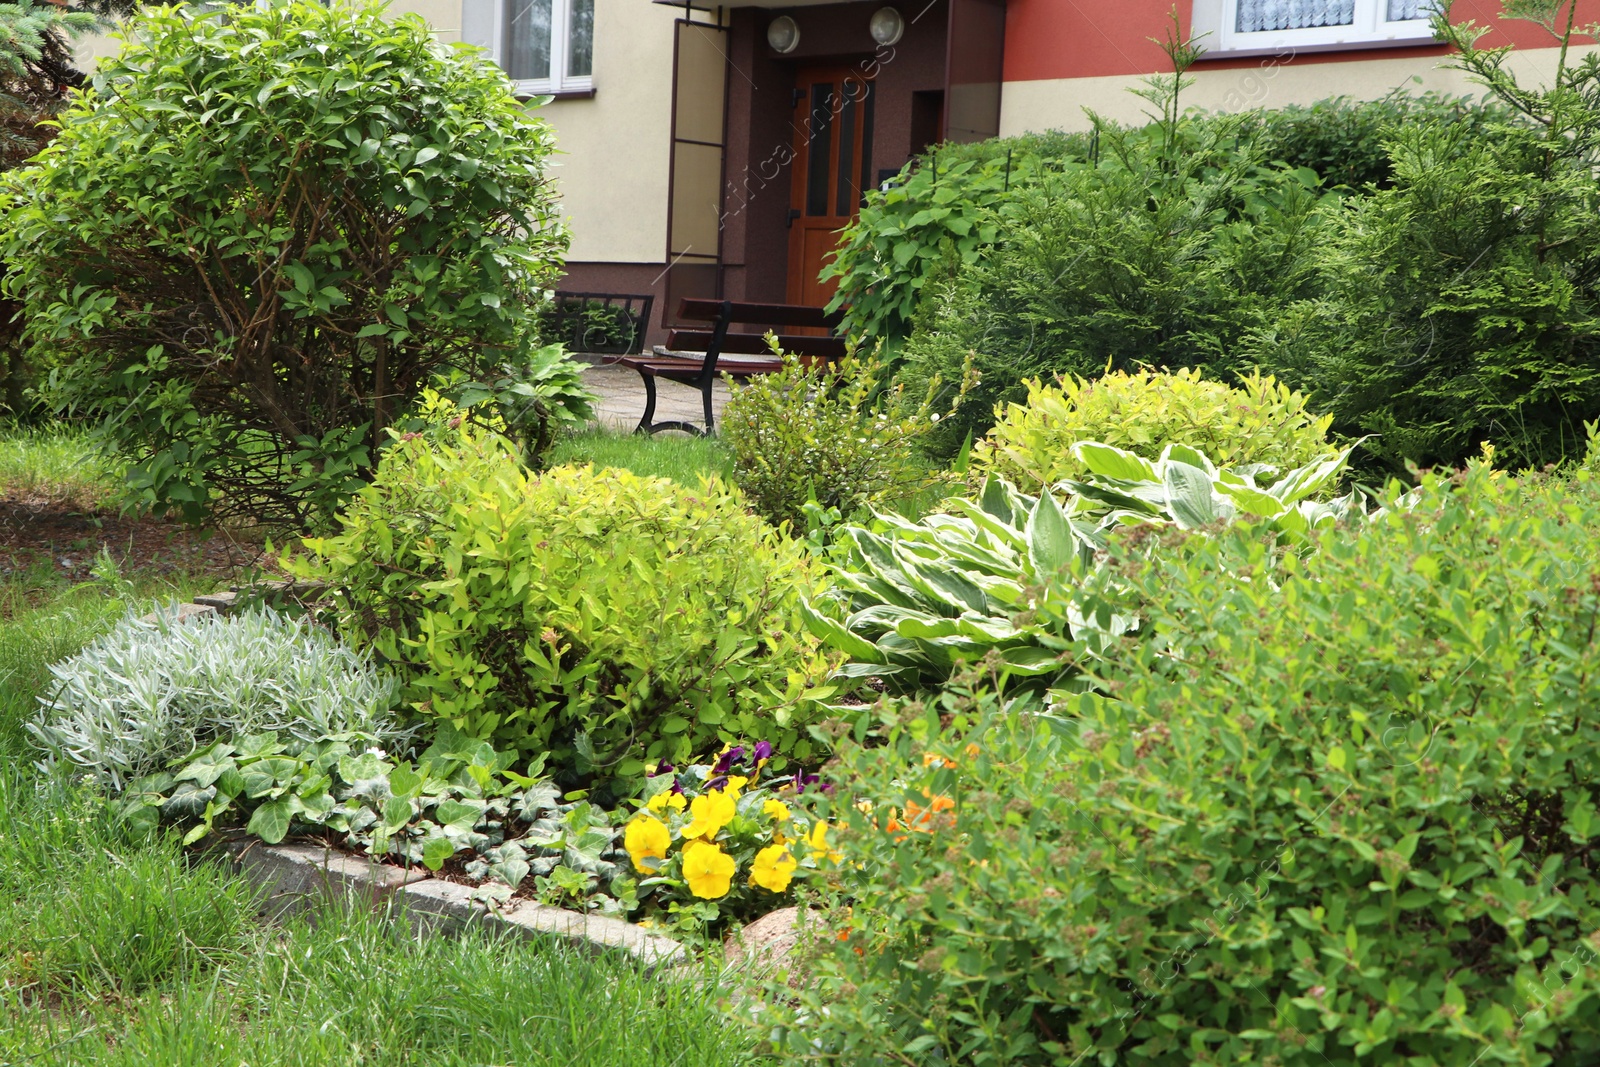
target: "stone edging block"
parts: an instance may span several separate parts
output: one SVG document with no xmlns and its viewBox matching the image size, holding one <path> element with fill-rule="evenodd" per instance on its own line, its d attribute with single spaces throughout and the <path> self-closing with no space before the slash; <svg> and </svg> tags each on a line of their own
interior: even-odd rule
<svg viewBox="0 0 1600 1067">
<path fill-rule="evenodd" d="M 317 897 L 346 896 L 362 899 L 374 905 L 391 901 L 430 932 L 454 934 L 472 926 L 529 939 L 557 936 L 591 952 L 623 951 L 654 973 L 690 962 L 687 951 L 676 941 L 619 919 L 517 901 L 502 909 L 492 909 L 474 898 L 471 887 L 432 877 L 428 872 L 402 869 L 312 845 L 265 845 L 257 841 L 236 841 L 222 846 L 234 868 L 265 894 L 264 910 L 275 918 L 302 910 Z"/>
</svg>

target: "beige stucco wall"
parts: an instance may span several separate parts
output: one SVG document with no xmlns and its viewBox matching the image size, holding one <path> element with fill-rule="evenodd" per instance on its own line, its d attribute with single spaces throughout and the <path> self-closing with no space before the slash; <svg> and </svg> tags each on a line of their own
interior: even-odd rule
<svg viewBox="0 0 1600 1067">
<path fill-rule="evenodd" d="M 1461 71 L 1448 68 L 1444 57 L 1348 60 L 1343 62 L 1285 64 L 1268 55 L 1243 68 L 1207 69 L 1203 62 L 1193 69 L 1194 84 L 1183 91 L 1184 106 L 1227 111 L 1305 104 L 1337 95 L 1374 100 L 1399 87 L 1417 93 L 1429 90 L 1480 95 L 1484 90 Z M 1004 87 L 1001 127 L 1002 136 L 1050 129 L 1081 130 L 1090 127 L 1084 108 L 1121 122 L 1142 122 L 1152 105 L 1127 90 L 1143 85 L 1139 77 L 1118 76 L 1074 79 L 1007 82 Z M 1548 82 L 1555 68 L 1559 49 L 1517 49 L 1506 63 L 1524 84 Z M 1575 49 L 1568 62 L 1590 49 Z"/>
<path fill-rule="evenodd" d="M 594 98 L 585 100 L 556 100 L 539 112 L 554 125 L 561 152 L 555 172 L 573 235 L 570 262 L 659 263 L 664 260 L 667 240 L 668 179 L 670 164 L 673 22 L 681 10 L 635 0 L 596 0 Z"/>
</svg>

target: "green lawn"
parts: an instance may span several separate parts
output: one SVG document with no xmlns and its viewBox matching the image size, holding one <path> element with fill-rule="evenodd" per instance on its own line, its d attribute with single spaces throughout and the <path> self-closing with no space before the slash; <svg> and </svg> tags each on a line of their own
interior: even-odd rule
<svg viewBox="0 0 1600 1067">
<path fill-rule="evenodd" d="M 711 983 L 659 982 L 624 959 L 579 955 L 563 944 L 414 938 L 405 923 L 330 900 L 316 912 L 277 925 L 259 921 L 251 888 L 223 869 L 183 853 L 172 841 L 130 840 L 100 797 L 68 776 L 37 770 L 24 726 L 49 682 L 48 664 L 75 652 L 128 611 L 189 591 L 184 582 L 129 575 L 129 583 L 74 586 L 23 572 L 0 581 L 0 1065 L 156 1065 L 160 1067 L 294 1067 L 425 1064 L 429 1067 L 668 1065 L 720 1067 L 752 1063 L 753 1034 L 726 1018 L 726 995 Z M 47 435 L 34 435 L 32 445 L 0 440 L 0 456 L 15 453 L 16 484 L 50 485 L 40 474 L 65 445 Z"/>
<path fill-rule="evenodd" d="M 666 477 L 691 486 L 698 485 L 701 475 L 730 476 L 732 461 L 727 449 L 715 438 L 696 438 L 670 433 L 651 436 L 592 430 L 560 440 L 546 457 L 548 466 L 592 464 L 601 467 L 623 468 L 642 476 Z"/>
</svg>

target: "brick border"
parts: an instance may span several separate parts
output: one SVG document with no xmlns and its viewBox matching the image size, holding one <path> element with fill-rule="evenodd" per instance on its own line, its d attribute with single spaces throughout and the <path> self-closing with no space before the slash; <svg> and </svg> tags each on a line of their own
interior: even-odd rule
<svg viewBox="0 0 1600 1067">
<path fill-rule="evenodd" d="M 426 933 L 453 936 L 474 927 L 527 940 L 556 937 L 590 952 L 621 952 L 644 966 L 649 975 L 689 964 L 690 956 L 681 943 L 619 919 L 514 900 L 501 910 L 472 898 L 473 888 L 433 877 L 425 871 L 408 870 L 363 859 L 319 845 L 266 845 L 255 839 L 239 839 L 211 848 L 225 855 L 229 866 L 263 892 L 262 912 L 275 919 L 307 910 L 319 899 L 340 898 L 360 900 L 372 906 L 391 904 Z"/>
</svg>

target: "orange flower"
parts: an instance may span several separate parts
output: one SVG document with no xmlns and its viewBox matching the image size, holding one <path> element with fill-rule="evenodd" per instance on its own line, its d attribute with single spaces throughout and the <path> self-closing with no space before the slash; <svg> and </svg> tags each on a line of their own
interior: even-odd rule
<svg viewBox="0 0 1600 1067">
<path fill-rule="evenodd" d="M 926 807 L 914 801 L 908 801 L 904 813 L 907 825 L 916 832 L 931 832 L 937 828 L 945 828 L 953 823 L 953 816 L 943 815 L 954 810 L 955 802 L 951 797 L 944 795 L 932 796 L 928 790 L 924 790 L 923 795 L 931 801 Z"/>
</svg>

